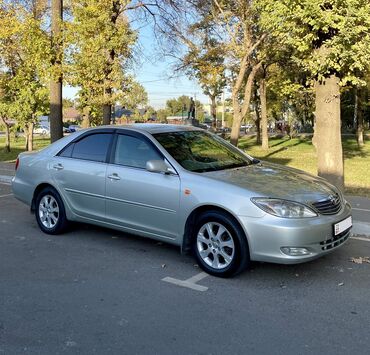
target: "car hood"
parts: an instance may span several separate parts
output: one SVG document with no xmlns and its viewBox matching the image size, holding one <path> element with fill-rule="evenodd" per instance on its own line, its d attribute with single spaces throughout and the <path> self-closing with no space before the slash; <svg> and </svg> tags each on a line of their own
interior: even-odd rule
<svg viewBox="0 0 370 355">
<path fill-rule="evenodd" d="M 301 202 L 311 202 L 321 200 L 329 196 L 337 193 L 336 189 L 322 178 L 316 177 L 305 172 L 295 169 L 275 164 L 263 162 L 245 167 L 204 173 L 207 177 L 228 183 L 246 189 L 255 197 L 266 197 L 286 199 Z"/>
</svg>

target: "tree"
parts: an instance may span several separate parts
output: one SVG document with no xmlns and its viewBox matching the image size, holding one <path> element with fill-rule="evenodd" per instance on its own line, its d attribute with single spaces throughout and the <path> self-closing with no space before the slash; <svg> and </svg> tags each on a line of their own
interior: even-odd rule
<svg viewBox="0 0 370 355">
<path fill-rule="evenodd" d="M 120 101 L 123 106 L 128 108 L 131 109 L 135 109 L 139 107 L 140 106 L 142 107 L 148 104 L 148 95 L 144 87 L 140 84 L 133 80 L 129 81 L 131 82 L 126 82 L 126 88 L 125 92 L 123 92 L 120 98 Z"/>
<path fill-rule="evenodd" d="M 103 124 L 110 124 L 111 120 L 112 105 L 121 100 L 123 93 L 127 91 L 127 82 L 132 81 L 125 72 L 128 67 L 131 54 L 132 46 L 136 39 L 136 34 L 131 30 L 128 19 L 125 13 L 129 4 L 128 0 L 78 0 L 71 3 L 72 20 L 66 24 L 69 44 L 67 60 L 68 70 L 67 79 L 70 84 L 81 88 L 79 93 L 80 99 L 80 107 L 87 112 L 94 106 L 100 106 L 102 111 Z"/>
<path fill-rule="evenodd" d="M 261 31 L 258 25 L 259 15 L 256 11 L 252 1 L 238 0 L 227 1 L 213 0 L 213 5 L 214 20 L 223 41 L 223 48 L 227 57 L 228 69 L 231 73 L 230 80 L 233 110 L 233 122 L 230 140 L 232 144 L 237 145 L 239 137 L 241 124 L 249 113 L 254 81 L 257 74 L 261 67 L 262 62 L 258 57 L 257 52 L 266 37 L 266 33 Z"/>
<path fill-rule="evenodd" d="M 12 105 L 11 98 L 8 85 L 7 84 L 9 81 L 9 75 L 5 73 L 1 73 L 0 76 L 0 126 L 3 126 L 5 129 L 5 144 L 4 151 L 9 153 L 11 149 L 10 146 L 10 126 L 9 119 L 11 116 L 11 109 Z"/>
<path fill-rule="evenodd" d="M 33 150 L 33 127 L 37 122 L 38 116 L 47 112 L 47 90 L 42 79 L 46 76 L 49 51 L 49 43 L 47 33 L 42 30 L 41 21 L 35 8 L 16 3 L 9 3 L 5 1 L 0 1 L 0 18 L 2 26 L 0 26 L 0 53 L 2 77 L 7 77 L 6 88 L 6 102 L 8 115 L 17 120 L 20 125 L 24 128 L 26 135 L 26 150 Z M 32 2 L 32 6 L 37 6 L 37 2 Z"/>
<path fill-rule="evenodd" d="M 217 104 L 216 102 L 222 93 L 226 85 L 224 58 L 218 49 L 218 45 L 213 38 L 208 38 L 206 33 L 202 42 L 198 45 L 191 48 L 183 59 L 183 66 L 185 66 L 187 74 L 191 78 L 196 78 L 203 90 L 204 94 L 210 98 L 211 102 L 211 115 L 213 119 L 213 123 L 216 127 L 217 115 Z"/>
<path fill-rule="evenodd" d="M 51 40 L 52 46 L 51 69 L 50 92 L 50 131 L 51 143 L 63 137 L 63 114 L 62 110 L 63 106 L 62 101 L 62 86 L 63 82 L 62 69 L 63 43 L 62 45 L 62 31 L 61 31 L 63 19 L 63 0 L 51 0 Z"/>
<path fill-rule="evenodd" d="M 169 115 L 167 109 L 160 109 L 158 110 L 157 110 L 156 114 L 158 119 L 161 123 L 163 122 L 164 124 L 167 120 L 167 116 Z"/>
<path fill-rule="evenodd" d="M 177 98 L 166 100 L 166 111 L 167 109 L 169 115 L 176 116 L 182 116 L 184 119 L 187 118 L 190 105 L 191 97 L 184 95 L 181 96 Z M 203 109 L 202 105 L 199 100 L 195 100 L 195 108 L 196 112 L 202 111 Z"/>
<path fill-rule="evenodd" d="M 362 84 L 361 73 L 370 61 L 370 39 L 369 34 L 370 3 L 366 0 L 284 0 L 266 1 L 263 14 L 263 22 L 264 28 L 275 36 L 280 43 L 284 43 L 294 49 L 295 58 L 302 68 L 310 72 L 315 94 L 315 110 L 316 122 L 313 142 L 316 147 L 318 159 L 318 173 L 340 188 L 344 187 L 343 159 L 341 137 L 340 102 L 341 87 L 351 83 L 356 85 Z"/>
<path fill-rule="evenodd" d="M 180 1 L 172 0 L 171 3 L 175 13 L 169 13 L 166 7 L 164 17 L 164 30 L 169 36 L 172 43 L 176 37 L 196 54 L 198 41 L 190 39 L 187 34 L 192 34 L 193 29 L 197 29 L 196 34 L 203 33 L 205 38 L 212 44 L 212 53 L 218 53 L 223 56 L 226 74 L 231 91 L 233 111 L 233 121 L 231 135 L 231 143 L 237 145 L 239 137 L 241 123 L 249 113 L 254 80 L 262 64 L 256 53 L 259 47 L 267 35 L 259 30 L 258 21 L 259 16 L 253 5 L 253 1 L 237 0 L 215 0 L 209 1 L 197 0 L 185 3 Z M 203 74 L 208 73 L 205 69 L 201 68 Z"/>
</svg>

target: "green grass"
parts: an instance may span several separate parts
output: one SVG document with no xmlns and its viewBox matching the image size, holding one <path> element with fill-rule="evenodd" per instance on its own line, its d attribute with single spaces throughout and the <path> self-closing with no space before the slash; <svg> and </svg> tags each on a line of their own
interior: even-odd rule
<svg viewBox="0 0 370 355">
<path fill-rule="evenodd" d="M 317 174 L 317 160 L 315 150 L 311 142 L 311 138 L 297 138 L 291 139 L 287 138 L 270 138 L 270 147 L 268 151 L 264 151 L 260 146 L 257 146 L 255 137 L 246 136 L 240 139 L 239 147 L 243 149 L 252 156 L 264 160 L 289 166 L 303 170 L 313 174 Z M 364 147 L 359 148 L 354 138 L 343 137 L 343 141 L 345 172 L 345 182 L 347 194 L 357 195 L 370 197 L 370 140 L 367 140 Z M 25 139 L 21 137 L 12 140 L 10 153 L 4 153 L 5 138 L 0 136 L 0 162 L 7 162 L 14 161 L 19 153 L 24 151 Z M 48 145 L 50 141 L 49 138 L 35 137 L 34 142 L 35 149 L 40 149 Z"/>
<path fill-rule="evenodd" d="M 23 137 L 14 138 L 13 136 L 11 139 L 11 152 L 7 153 L 4 148 L 5 148 L 5 137 L 1 136 L 0 139 L 0 162 L 10 162 L 15 161 L 19 153 L 25 151 L 25 138 Z M 50 144 L 50 138 L 46 138 L 34 136 L 34 150 L 38 150 Z"/>
<path fill-rule="evenodd" d="M 317 174 L 317 159 L 315 149 L 311 142 L 311 138 L 297 138 L 291 139 L 287 138 L 270 138 L 270 147 L 268 151 L 264 151 L 261 147 L 256 145 L 256 138 L 248 136 L 240 138 L 239 147 L 254 157 L 271 162 L 285 165 L 306 171 L 312 174 Z M 358 195 L 370 197 L 370 140 L 366 141 L 364 147 L 359 148 L 354 138 L 343 137 L 344 164 L 345 174 L 345 193 L 353 195 Z"/>
</svg>

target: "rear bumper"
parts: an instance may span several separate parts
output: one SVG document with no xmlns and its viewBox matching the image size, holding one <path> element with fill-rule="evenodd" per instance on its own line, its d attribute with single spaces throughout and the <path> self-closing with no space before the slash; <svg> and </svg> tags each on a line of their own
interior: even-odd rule
<svg viewBox="0 0 370 355">
<path fill-rule="evenodd" d="M 14 197 L 28 205 L 31 206 L 33 197 L 34 187 L 35 186 L 31 185 L 24 180 L 20 179 L 19 177 L 15 176 L 12 180 L 11 187 L 12 185 L 12 190 Z"/>
<path fill-rule="evenodd" d="M 267 214 L 261 218 L 239 217 L 247 236 L 250 249 L 250 254 L 251 260 L 277 263 L 284 264 L 294 264 L 301 263 L 312 260 L 329 253 L 344 245 L 351 233 L 349 228 L 338 236 L 334 236 L 334 224 L 339 222 L 351 216 L 351 207 L 347 203 L 338 214 L 331 216 L 320 216 L 312 218 L 300 219 L 287 219 L 275 217 Z M 306 250 L 306 255 L 293 256 L 286 253 L 287 248 L 302 248 Z"/>
</svg>

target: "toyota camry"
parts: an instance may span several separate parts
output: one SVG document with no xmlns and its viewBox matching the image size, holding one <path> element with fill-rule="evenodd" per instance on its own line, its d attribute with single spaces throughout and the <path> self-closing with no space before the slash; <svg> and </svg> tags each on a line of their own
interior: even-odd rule
<svg viewBox="0 0 370 355">
<path fill-rule="evenodd" d="M 338 189 L 323 179 L 295 169 L 254 159 L 218 136 L 198 128 L 178 125 L 141 124 L 92 128 L 78 131 L 52 144 L 39 152 L 19 154 L 16 164 L 16 173 L 12 185 L 15 197 L 27 204 L 35 214 L 37 223 L 42 231 L 49 234 L 59 234 L 67 229 L 69 222 L 74 221 L 94 224 L 174 244 L 180 247 L 183 252 L 192 251 L 201 268 L 213 275 L 225 277 L 234 275 L 247 268 L 252 260 L 288 264 L 305 262 L 327 254 L 342 246 L 349 236 L 352 224 L 351 208 Z"/>
</svg>

